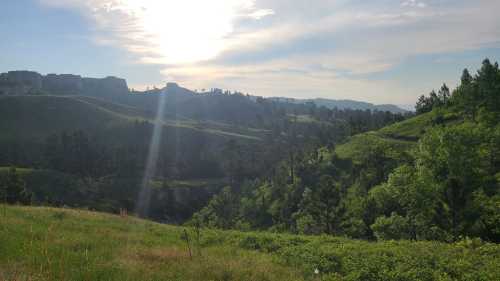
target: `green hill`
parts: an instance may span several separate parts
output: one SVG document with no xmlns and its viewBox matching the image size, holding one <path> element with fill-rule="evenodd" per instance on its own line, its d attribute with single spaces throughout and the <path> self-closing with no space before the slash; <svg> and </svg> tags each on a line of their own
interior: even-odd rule
<svg viewBox="0 0 500 281">
<path fill-rule="evenodd" d="M 154 121 L 154 114 L 141 108 L 125 105 L 91 97 L 79 96 L 6 96 L 0 98 L 0 111 L 2 115 L 0 122 L 0 131 L 2 131 L 0 138 L 5 139 L 41 139 L 51 134 L 65 131 L 80 130 L 97 133 L 102 133 L 110 129 L 119 128 L 137 121 Z M 177 119 L 164 119 L 164 125 L 169 128 L 205 133 L 211 136 L 249 140 L 259 140 L 264 132 L 255 130 L 238 128 L 224 124 L 213 122 L 201 122 L 181 117 Z"/>
<path fill-rule="evenodd" d="M 0 279 L 5 280 L 212 280 L 439 280 L 498 280 L 500 276 L 498 265 L 500 261 L 500 246 L 473 240 L 466 240 L 452 244 L 429 242 L 390 241 L 377 243 L 322 236 L 318 237 L 260 233 L 248 233 L 185 228 L 159 224 L 127 216 L 118 216 L 80 210 L 5 206 L 0 205 Z M 189 240 L 189 249 L 185 239 L 185 229 Z"/>
<path fill-rule="evenodd" d="M 9 96 L 0 98 L 0 112 L 2 112 L 2 117 L 0 123 L 1 138 L 6 139 L 15 139 L 42 138 L 54 133 L 65 130 L 70 131 L 76 128 L 93 132 L 122 125 L 129 121 L 121 115 L 108 111 L 103 110 L 72 98 L 51 96 Z"/>
<path fill-rule="evenodd" d="M 338 156 L 343 159 L 349 159 L 359 164 L 367 153 L 376 149 L 384 150 L 390 159 L 401 160 L 405 153 L 408 153 L 417 143 L 421 136 L 436 124 L 436 120 L 440 118 L 439 125 L 448 125 L 457 124 L 463 121 L 457 114 L 446 110 L 440 109 L 431 112 L 425 113 L 403 121 L 392 124 L 376 131 L 372 131 L 352 136 L 348 141 L 343 144 L 337 146 L 335 151 Z"/>
<path fill-rule="evenodd" d="M 290 157 L 282 162 L 273 177 L 249 185 L 241 192 L 225 189 L 210 201 L 209 205 L 193 216 L 193 221 L 223 228 L 254 229 L 289 232 L 303 234 L 326 234 L 371 240 L 410 239 L 420 241 L 433 240 L 447 242 L 457 241 L 464 237 L 475 237 L 492 242 L 499 242 L 499 198 L 500 137 L 498 91 L 500 72 L 497 65 L 486 60 L 474 78 L 464 69 L 460 85 L 452 92 L 445 84 L 436 92 L 420 97 L 416 107 L 418 116 L 379 129 L 350 136 L 346 139 L 316 147 L 310 153 L 290 149 Z M 367 125 L 358 115 L 347 119 L 350 135 Z"/>
</svg>

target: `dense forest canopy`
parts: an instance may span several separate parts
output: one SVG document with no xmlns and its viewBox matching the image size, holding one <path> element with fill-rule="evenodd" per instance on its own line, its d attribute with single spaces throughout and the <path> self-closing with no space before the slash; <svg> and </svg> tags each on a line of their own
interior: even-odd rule
<svg viewBox="0 0 500 281">
<path fill-rule="evenodd" d="M 430 96 L 420 98 L 416 106 L 417 114 L 424 114 L 408 121 L 399 128 L 398 124 L 380 131 L 385 140 L 378 143 L 368 142 L 373 135 L 361 135 L 367 142 L 361 146 L 354 146 L 359 139 L 353 139 L 341 148 L 329 147 L 313 150 L 294 159 L 282 161 L 277 172 L 270 178 L 247 182 L 239 189 L 227 188 L 212 199 L 209 205 L 195 215 L 191 221 L 221 228 L 266 229 L 311 234 L 325 233 L 359 238 L 435 240 L 452 241 L 464 236 L 478 237 L 495 242 L 500 242 L 500 188 L 499 184 L 500 176 L 500 72 L 497 63 L 492 64 L 486 59 L 477 74 L 473 77 L 465 70 L 460 84 L 452 93 L 445 84 L 437 94 L 433 91 Z M 403 131 L 408 124 L 421 136 L 417 142 L 409 144 L 409 149 L 401 149 L 397 142 L 413 140 L 413 136 Z M 350 145 L 361 151 L 358 158 L 342 157 L 341 153 Z M 424 127 L 420 120 L 429 119 Z"/>
</svg>

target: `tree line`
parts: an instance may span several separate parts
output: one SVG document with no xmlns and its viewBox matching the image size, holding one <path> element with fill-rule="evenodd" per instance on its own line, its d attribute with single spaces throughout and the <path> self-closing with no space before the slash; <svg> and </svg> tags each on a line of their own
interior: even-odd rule
<svg viewBox="0 0 500 281">
<path fill-rule="evenodd" d="M 436 95 L 433 91 L 429 98 L 423 97 L 416 104 L 418 114 L 428 113 L 433 118 L 432 127 L 428 129 L 411 151 L 399 151 L 403 156 L 397 160 L 390 156 L 395 148 L 382 145 L 370 145 L 363 149 L 361 162 L 341 158 L 336 155 L 334 146 L 309 151 L 294 158 L 281 161 L 272 177 L 246 181 L 240 188 L 228 187 L 214 197 L 206 207 L 194 215 L 191 223 L 221 228 L 256 229 L 311 234 L 333 234 L 365 239 L 403 239 L 453 241 L 465 236 L 476 237 L 495 242 L 500 242 L 500 125 L 500 71 L 497 63 L 492 64 L 486 59 L 474 77 L 465 69 L 460 85 L 451 92 L 445 84 Z M 450 116 L 455 121 L 446 123 Z"/>
<path fill-rule="evenodd" d="M 213 195 L 217 193 L 227 184 L 240 190 L 246 181 L 262 178 L 272 178 L 280 173 L 280 163 L 285 160 L 293 162 L 288 169 L 294 174 L 306 154 L 322 146 L 331 147 L 356 133 L 378 128 L 402 120 L 405 116 L 388 112 L 328 109 L 311 104 L 299 105 L 280 103 L 263 99 L 252 101 L 246 95 L 226 93 L 222 95 L 211 94 L 209 98 L 223 99 L 225 104 L 244 107 L 248 122 L 231 123 L 236 133 L 240 126 L 259 131 L 260 140 L 250 140 L 239 138 L 223 137 L 190 129 L 164 128 L 161 138 L 155 172 L 151 184 L 154 199 L 149 217 L 156 220 L 172 223 L 180 223 L 189 219 L 193 213 L 205 206 Z M 124 125 L 95 131 L 78 129 L 54 132 L 41 139 L 0 139 L 0 165 L 34 169 L 22 176 L 26 181 L 26 190 L 31 193 L 31 201 L 36 204 L 61 205 L 84 207 L 113 212 L 123 208 L 133 212 L 143 177 L 154 125 L 147 121 L 136 121 Z M 171 182 L 197 180 L 218 179 L 219 186 L 210 185 L 197 190 L 180 189 L 170 186 Z M 253 107 L 261 108 L 251 115 Z M 228 120 L 232 113 L 227 113 Z"/>
</svg>

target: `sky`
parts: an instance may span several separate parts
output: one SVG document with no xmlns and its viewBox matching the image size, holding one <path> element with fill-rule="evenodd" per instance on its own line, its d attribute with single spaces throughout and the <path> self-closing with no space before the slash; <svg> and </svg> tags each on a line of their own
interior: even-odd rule
<svg viewBox="0 0 500 281">
<path fill-rule="evenodd" d="M 127 79 L 130 88 L 162 87 L 166 82 L 174 82 L 191 89 L 223 88 L 259 96 L 280 96 L 298 98 L 313 98 L 352 99 L 381 104 L 388 103 L 402 105 L 414 104 L 419 95 L 428 93 L 445 83 L 452 87 L 456 86 L 464 67 L 475 72 L 485 57 L 497 62 L 500 58 L 500 1 L 492 0 L 261 0 L 4 0 L 0 10 L 0 72 L 12 70 L 33 70 L 42 73 L 71 73 L 89 77 L 117 76 Z"/>
</svg>

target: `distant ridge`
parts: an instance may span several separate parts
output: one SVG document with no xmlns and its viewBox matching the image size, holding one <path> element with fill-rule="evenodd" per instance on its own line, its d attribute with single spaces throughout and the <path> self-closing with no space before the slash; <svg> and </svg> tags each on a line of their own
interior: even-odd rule
<svg viewBox="0 0 500 281">
<path fill-rule="evenodd" d="M 52 74 L 42 75 L 37 72 L 31 71 L 10 71 L 6 73 L 0 73 L 0 95 L 52 94 L 53 95 L 81 95 L 97 97 L 115 101 L 128 102 L 137 102 L 136 98 L 141 97 L 141 101 L 145 94 L 150 94 L 154 97 L 161 92 L 165 92 L 177 102 L 183 102 L 195 97 L 207 98 L 207 97 L 216 97 L 224 94 L 223 90 L 219 89 L 214 89 L 210 92 L 200 93 L 181 87 L 175 83 L 167 83 L 166 87 L 161 89 L 156 89 L 141 92 L 129 90 L 125 79 L 110 76 L 103 78 L 88 78 L 72 74 Z M 272 101 L 299 104 L 303 104 L 311 102 L 320 107 L 324 106 L 331 109 L 336 108 L 341 109 L 388 111 L 394 113 L 406 113 L 408 111 L 395 105 L 389 104 L 376 105 L 366 102 L 350 100 L 339 100 L 319 98 L 311 99 L 297 99 L 282 97 L 267 98 Z M 251 96 L 250 98 L 255 101 L 258 96 Z M 153 97 L 152 104 L 157 103 Z M 138 95 L 127 95 L 129 94 L 140 94 Z"/>
<path fill-rule="evenodd" d="M 388 111 L 394 113 L 406 113 L 409 111 L 395 105 L 387 104 L 375 105 L 371 103 L 352 100 L 344 99 L 340 100 L 319 98 L 313 99 L 298 99 L 282 97 L 274 97 L 269 99 L 281 102 L 285 102 L 299 104 L 303 104 L 312 102 L 317 106 L 323 106 L 331 109 L 336 108 L 340 110 L 344 109 L 363 110 L 367 110 Z"/>
</svg>

